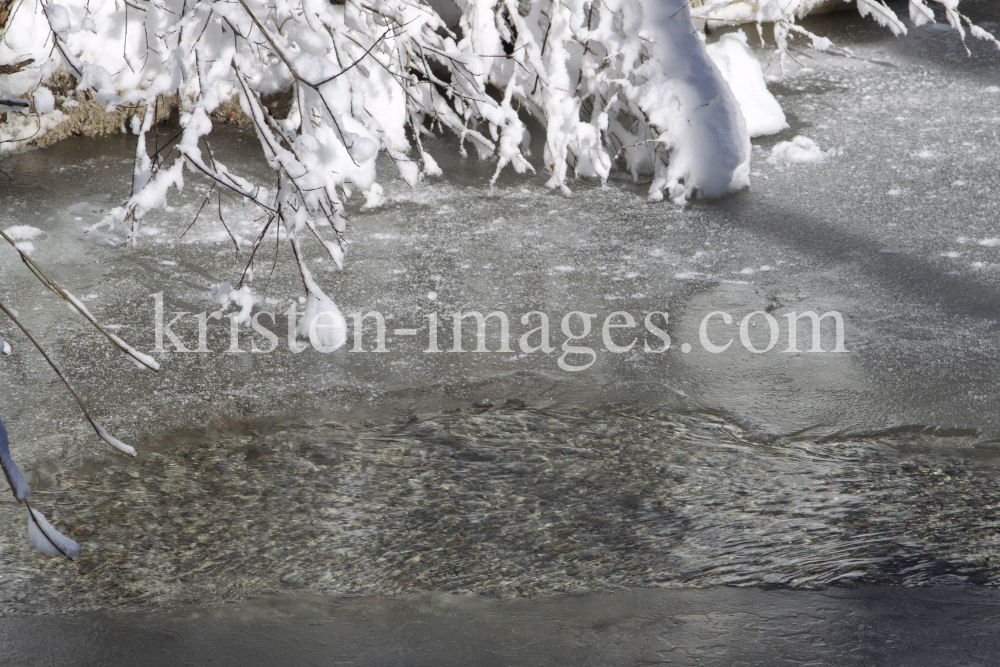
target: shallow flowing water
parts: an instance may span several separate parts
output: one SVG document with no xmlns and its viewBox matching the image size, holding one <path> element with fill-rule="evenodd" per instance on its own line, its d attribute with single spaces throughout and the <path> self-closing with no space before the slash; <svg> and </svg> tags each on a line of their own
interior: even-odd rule
<svg viewBox="0 0 1000 667">
<path fill-rule="evenodd" d="M 576 183 L 572 198 L 545 191 L 542 178 L 505 175 L 492 193 L 484 186 L 493 166 L 459 158 L 455 141 L 426 143 L 448 176 L 410 190 L 397 182 L 386 188 L 390 203 L 370 212 L 353 206 L 343 273 L 314 253 L 309 267 L 345 313 L 379 312 L 386 318 L 385 352 L 376 352 L 372 319 L 356 351 L 354 341 L 331 355 L 286 347 L 286 310 L 296 303 L 301 289 L 286 247 L 271 271 L 273 246 L 256 262 L 253 286 L 273 316 L 260 321 L 279 338 L 272 352 L 264 335 L 239 329 L 233 354 L 228 319 L 206 322 L 206 353 L 176 351 L 158 355 L 164 369 L 157 375 L 137 370 L 89 331 L 0 247 L 0 300 L 18 310 L 71 379 L 97 418 L 141 450 L 137 460 L 123 461 L 89 432 L 55 377 L 24 339 L 4 325 L 17 354 L 0 361 L 13 452 L 32 484 L 36 505 L 84 546 L 79 562 L 49 560 L 24 540 L 23 512 L 9 497 L 0 502 L 0 612 L 6 616 L 100 609 L 196 609 L 220 602 L 254 598 L 239 613 L 207 612 L 220 633 L 265 613 L 274 591 L 306 596 L 283 602 L 286 613 L 327 616 L 315 610 L 346 595 L 359 595 L 358 609 L 394 607 L 401 616 L 437 629 L 450 617 L 406 616 L 415 599 L 468 606 L 484 624 L 504 607 L 477 607 L 468 595 L 524 599 L 526 618 L 564 618 L 582 644 L 605 645 L 578 596 L 608 610 L 607 626 L 630 636 L 672 636 L 676 649 L 704 664 L 734 664 L 732 652 L 710 653 L 736 636 L 651 629 L 667 605 L 777 605 L 786 621 L 814 640 L 813 651 L 796 648 L 787 664 L 824 655 L 815 642 L 864 641 L 788 622 L 796 605 L 815 610 L 816 595 L 854 595 L 861 588 L 867 600 L 903 595 L 885 585 L 995 585 L 998 576 L 997 434 L 1000 434 L 1000 231 L 997 225 L 1000 53 L 970 39 L 970 58 L 952 33 L 928 27 L 898 40 L 849 13 L 813 19 L 810 28 L 854 50 L 848 59 L 841 52 L 799 54 L 784 80 L 774 83 L 792 129 L 755 142 L 753 187 L 721 201 L 696 201 L 683 208 L 646 202 L 644 185 Z M 250 238 L 256 214 L 236 201 L 218 204 L 227 226 L 205 213 L 185 235 L 207 189 L 192 178 L 170 211 L 150 216 L 138 250 L 115 249 L 123 230 L 84 231 L 117 204 L 133 162 L 128 138 L 71 141 L 3 160 L 0 224 L 41 228 L 32 257 L 97 315 L 143 351 L 154 348 L 154 294 L 161 293 L 168 322 L 176 310 L 189 312 L 173 329 L 188 348 L 198 346 L 197 313 L 217 310 L 212 285 L 236 284 L 248 258 L 229 236 Z M 805 324 L 790 354 L 788 315 L 836 311 L 843 316 L 845 353 L 836 353 L 833 321 L 826 320 L 821 353 L 810 353 L 811 334 Z M 479 353 L 471 319 L 456 353 L 450 313 L 501 311 L 509 317 L 511 352 L 503 352 L 499 328 L 491 321 Z M 802 133 L 833 152 L 820 164 L 769 164 L 771 146 Z M 219 158 L 259 176 L 265 175 L 251 136 L 227 129 L 213 146 Z M 535 310 L 549 316 L 553 351 L 527 353 L 518 339 L 538 324 L 520 317 Z M 938 587 L 939 617 L 984 588 Z M 970 2 L 962 7 L 988 28 L 1000 27 L 995 4 Z M 754 635 L 768 661 L 789 637 L 771 628 Z M 806 588 L 820 593 L 688 589 L 726 585 Z M 857 619 L 855 599 L 830 608 L 836 628 Z M 763 314 L 750 321 L 743 341 L 739 321 L 763 310 L 780 324 L 774 347 Z M 642 652 L 608 653 L 608 665 L 654 661 Z M 643 604 L 621 587 L 669 587 Z M 602 328 L 616 310 L 634 317 L 636 328 Z M 628 625 L 629 608 L 651 609 L 636 629 Z M 578 315 L 560 327 L 570 311 L 594 314 L 588 336 Z M 428 314 L 438 315 L 438 353 L 432 349 Z M 84 616 L 98 628 L 123 622 L 114 616 Z M 475 630 L 453 645 L 475 646 Z"/>
<path fill-rule="evenodd" d="M 970 448 L 973 436 L 896 431 L 846 439 L 760 439 L 716 415 L 601 411 L 560 413 L 508 407 L 365 428 L 349 428 L 333 422 L 176 443 L 133 464 L 88 475 L 61 473 L 49 489 L 36 487 L 35 503 L 57 508 L 56 518 L 89 547 L 74 566 L 36 559 L 21 537 L 20 509 L 11 504 L 4 517 L 4 613 L 186 603 L 213 603 L 284 588 L 354 595 L 389 595 L 422 590 L 482 594 L 504 598 L 629 586 L 782 585 L 813 588 L 836 583 L 996 583 L 1000 578 L 995 528 L 1000 517 L 1000 486 L 995 477 L 996 451 Z"/>
</svg>

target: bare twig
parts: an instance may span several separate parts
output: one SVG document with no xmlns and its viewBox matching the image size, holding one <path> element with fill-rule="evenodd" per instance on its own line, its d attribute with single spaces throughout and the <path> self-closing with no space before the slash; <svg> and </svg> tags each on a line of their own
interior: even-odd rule
<svg viewBox="0 0 1000 667">
<path fill-rule="evenodd" d="M 63 374 L 41 346 L 20 321 L 16 315 L 1 302 L 0 309 L 24 334 L 40 353 L 66 387 L 76 401 L 85 417 L 99 437 L 121 451 L 131 456 L 137 455 L 134 449 L 107 433 L 103 426 L 96 422 L 90 415 L 79 396 Z"/>
</svg>

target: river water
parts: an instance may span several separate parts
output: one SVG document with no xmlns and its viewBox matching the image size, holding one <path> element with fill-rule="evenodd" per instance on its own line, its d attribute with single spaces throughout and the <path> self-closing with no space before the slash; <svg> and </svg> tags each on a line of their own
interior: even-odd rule
<svg viewBox="0 0 1000 667">
<path fill-rule="evenodd" d="M 12 449 L 33 488 L 36 505 L 83 545 L 75 564 L 44 558 L 25 541 L 22 510 L 9 498 L 0 502 L 0 608 L 4 651 L 24 664 L 84 650 L 111 662 L 190 643 L 186 659 L 246 664 L 228 646 L 287 649 L 316 664 L 584 664 L 584 647 L 598 651 L 595 664 L 802 664 L 952 664 L 926 647 L 949 642 L 972 664 L 987 664 L 991 645 L 982 638 L 998 601 L 998 512 L 1000 245 L 997 215 L 1000 52 L 970 40 L 968 57 L 953 32 L 924 27 L 899 40 L 849 12 L 811 18 L 808 27 L 853 51 L 797 52 L 785 78 L 772 83 L 792 128 L 755 141 L 752 188 L 719 201 L 695 201 L 683 208 L 647 202 L 642 184 L 575 182 L 571 198 L 543 189 L 543 178 L 505 175 L 491 192 L 485 185 L 493 166 L 460 158 L 453 140 L 426 143 L 447 176 L 412 189 L 391 181 L 382 209 L 352 207 L 344 272 L 312 253 L 312 272 L 345 313 L 381 312 L 386 321 L 385 352 L 376 351 L 372 318 L 360 342 L 330 354 L 288 351 L 285 314 L 302 290 L 286 247 L 257 261 L 253 285 L 279 346 L 272 351 L 265 337 L 243 328 L 232 353 L 228 320 L 207 321 L 205 353 L 165 352 L 157 375 L 134 369 L 45 292 L 7 249 L 0 249 L 1 297 L 43 341 L 101 422 L 141 451 L 127 462 L 97 441 L 40 357 L 5 325 L 16 354 L 0 363 Z M 229 238 L 251 236 L 256 215 L 234 200 L 218 204 L 229 230 L 206 212 L 181 240 L 207 190 L 192 177 L 169 211 L 149 216 L 137 250 L 116 249 L 121 230 L 84 231 L 121 198 L 132 163 L 128 137 L 74 140 L 5 159 L 0 224 L 38 227 L 33 258 L 118 333 L 144 351 L 154 348 L 154 295 L 161 294 L 167 319 L 188 312 L 173 329 L 189 349 L 198 346 L 197 313 L 215 311 L 212 286 L 236 283 L 247 258 Z M 462 352 L 455 352 L 451 313 L 502 311 L 509 319 L 511 352 L 504 352 L 494 317 L 480 353 L 468 319 Z M 213 146 L 218 158 L 263 177 L 252 136 L 225 128 Z M 830 153 L 818 165 L 767 162 L 773 144 L 802 134 Z M 837 353 L 833 318 L 825 319 L 818 353 L 804 320 L 790 353 L 788 316 L 840 312 L 846 352 Z M 553 352 L 527 353 L 519 339 L 538 323 L 532 311 L 548 315 Z M 967 2 L 969 16 L 996 31 L 1000 15 L 989 2 Z M 743 342 L 738 323 L 755 310 L 769 313 L 779 325 L 773 348 L 764 314 L 749 320 Z M 591 332 L 578 340 L 583 322 L 571 312 L 593 314 Z M 438 317 L 438 352 L 431 352 L 431 315 Z"/>
</svg>

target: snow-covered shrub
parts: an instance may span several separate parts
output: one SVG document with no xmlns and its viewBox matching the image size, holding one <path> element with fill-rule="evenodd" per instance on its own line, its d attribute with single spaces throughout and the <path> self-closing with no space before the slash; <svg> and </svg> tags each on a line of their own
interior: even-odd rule
<svg viewBox="0 0 1000 667">
<path fill-rule="evenodd" d="M 829 39 L 813 34 L 795 22 L 814 11 L 826 11 L 836 9 L 852 0 L 693 0 L 692 18 L 709 26 L 755 23 L 763 41 L 761 23 L 772 23 L 774 38 L 783 71 L 790 35 L 797 34 L 809 39 L 812 47 L 823 51 L 834 45 Z M 936 22 L 933 7 L 937 6 L 941 8 L 949 25 L 956 31 L 964 44 L 967 29 L 975 37 L 989 41 L 1000 47 L 1000 41 L 990 33 L 975 24 L 965 15 L 958 11 L 960 0 L 907 0 L 907 7 L 910 19 L 916 27 Z M 907 31 L 906 25 L 883 0 L 853 0 L 860 15 L 871 18 L 897 35 L 905 35 Z"/>
<path fill-rule="evenodd" d="M 62 69 L 104 106 L 130 110 L 130 130 L 138 137 L 131 196 L 102 223 L 127 226 L 133 244 L 144 214 L 165 204 L 170 187 L 182 188 L 187 171 L 252 201 L 265 215 L 255 247 L 276 231 L 291 241 L 296 259 L 301 259 L 300 243 L 313 238 L 341 267 L 346 201 L 360 194 L 369 207 L 383 200 L 375 158 L 384 152 L 408 184 L 442 173 L 420 140 L 430 131 L 453 132 L 480 157 L 497 160 L 494 181 L 504 168 L 528 171 L 526 113 L 535 117 L 545 130 L 544 166 L 550 187 L 567 191 L 570 174 L 605 180 L 616 163 L 636 176 L 651 176 L 650 196 L 659 200 L 665 191 L 678 203 L 697 193 L 716 197 L 748 184 L 749 141 L 739 107 L 692 26 L 685 0 L 642 2 L 635 0 L 476 0 L 466 3 L 457 24 L 450 27 L 430 5 L 412 0 L 181 0 L 53 0 L 18 4 L 0 47 L 0 62 L 34 62 L 0 79 L 0 97 L 29 96 L 46 109 L 50 96 L 37 86 Z M 250 182 L 213 156 L 209 142 L 213 112 L 235 96 L 251 121 L 277 179 L 276 186 Z M 153 154 L 146 141 L 161 102 L 179 98 L 181 131 L 174 141 Z M 292 95 L 287 115 L 274 114 L 266 99 L 283 91 Z M 324 303 L 321 292 L 299 260 L 307 293 Z"/>
<path fill-rule="evenodd" d="M 545 131 L 543 163 L 549 186 L 567 191 L 571 174 L 605 180 L 616 166 L 650 180 L 649 197 L 682 202 L 695 195 L 718 196 L 749 184 L 749 143 L 747 124 L 719 66 L 744 79 L 733 59 L 750 50 L 733 42 L 718 48 L 713 62 L 683 0 L 469 0 L 459 8 L 445 0 L 41 0 L 14 4 L 0 48 L 0 65 L 9 64 L 0 80 L 0 99 L 30 95 L 39 111 L 50 109 L 53 96 L 38 85 L 62 71 L 108 109 L 124 109 L 137 142 L 131 196 L 101 224 L 126 226 L 133 245 L 144 214 L 165 204 L 170 187 L 182 188 L 186 172 L 211 180 L 213 188 L 235 192 L 261 208 L 263 221 L 243 276 L 252 279 L 253 254 L 269 234 L 289 239 L 308 295 L 338 322 L 343 319 L 303 265 L 301 243 L 311 238 L 342 267 L 347 200 L 360 194 L 368 207 L 383 201 L 375 161 L 380 152 L 392 159 L 399 176 L 409 184 L 442 172 L 421 141 L 429 131 L 453 132 L 480 157 L 496 160 L 493 182 L 503 169 L 530 170 L 525 113 L 534 117 Z M 209 142 L 215 113 L 235 97 L 252 124 L 276 177 L 276 185 L 251 182 L 214 158 Z M 830 42 L 799 27 L 795 19 L 831 0 L 701 0 L 693 14 L 701 21 L 728 23 L 772 21 L 779 50 L 784 54 L 791 31 L 810 37 L 814 46 L 826 49 Z M 162 104 L 179 104 L 181 131 L 168 145 L 151 152 L 146 140 Z M 858 9 L 899 33 L 906 28 L 881 0 L 858 0 Z M 964 38 L 963 23 L 976 36 L 996 40 L 957 11 L 958 0 L 925 0 L 942 5 L 948 20 Z M 910 0 L 912 20 L 918 24 L 935 18 L 924 0 Z M 785 125 L 779 110 L 754 127 L 779 129 Z M 267 102 L 276 94 L 291 95 L 286 114 Z"/>
<path fill-rule="evenodd" d="M 570 175 L 606 180 L 614 167 L 651 180 L 649 197 L 683 202 L 695 195 L 719 196 L 749 184 L 749 134 L 776 132 L 786 125 L 742 36 L 732 34 L 709 48 L 694 26 L 688 0 L 467 0 L 460 10 L 444 0 L 27 0 L 0 4 L 0 110 L 34 107 L 35 116 L 18 116 L 8 124 L 18 135 L 0 137 L 0 151 L 61 122 L 57 98 L 45 85 L 55 77 L 70 78 L 108 111 L 117 109 L 137 141 L 130 197 L 100 224 L 125 226 L 134 245 L 144 215 L 165 204 L 168 192 L 192 174 L 249 200 L 263 212 L 261 227 L 250 247 L 244 278 L 252 279 L 253 254 L 267 237 L 289 240 L 307 293 L 306 312 L 296 331 L 329 350 L 344 344 L 344 317 L 308 272 L 301 243 L 312 238 L 342 267 L 347 202 L 360 194 L 368 207 L 383 201 L 375 159 L 385 153 L 408 185 L 442 172 L 421 141 L 430 132 L 453 132 L 480 157 L 497 161 L 492 183 L 507 166 L 519 173 L 531 170 L 525 116 L 531 114 L 546 132 L 542 160 L 549 186 L 567 192 Z M 784 56 L 791 33 L 810 38 L 813 48 L 829 48 L 831 42 L 798 26 L 795 21 L 829 0 L 692 0 L 694 19 L 711 24 L 772 22 L 777 49 Z M 215 115 L 235 98 L 253 126 L 276 177 L 276 186 L 251 182 L 215 158 L 209 143 Z M 909 0 L 910 18 L 916 26 L 936 19 L 928 4 L 939 6 L 958 34 L 998 41 L 958 11 L 959 0 Z M 38 511 L 28 508 L 29 536 L 42 551 L 76 557 L 76 543 L 58 534 Z M 151 151 L 146 138 L 164 105 L 180 107 L 180 132 L 166 144 Z M 0 423 L 0 464 L 18 501 L 27 502 L 28 488 L 8 453 L 6 435 Z M 857 0 L 858 10 L 900 35 L 905 24 L 880 0 Z M 97 326 L 81 302 L 46 278 L 23 252 L 20 257 L 44 284 Z M 254 294 L 241 282 L 223 297 L 241 308 L 240 322 L 249 320 Z M 776 148 L 774 159 L 822 159 L 798 139 Z M 156 362 L 105 331 L 111 341 L 140 364 L 155 369 Z M 134 454 L 89 417 L 93 429 L 110 444 Z M 287 94 L 288 110 L 279 112 L 269 99 Z M 18 327 L 16 314 L 0 306 Z"/>
</svg>

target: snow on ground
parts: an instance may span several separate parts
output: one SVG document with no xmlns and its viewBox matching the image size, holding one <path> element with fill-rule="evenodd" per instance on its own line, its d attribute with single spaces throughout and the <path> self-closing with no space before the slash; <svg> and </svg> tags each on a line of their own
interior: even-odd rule
<svg viewBox="0 0 1000 667">
<path fill-rule="evenodd" d="M 44 233 L 40 228 L 27 225 L 15 225 L 4 230 L 7 235 L 16 241 L 24 241 L 36 238 Z"/>
<path fill-rule="evenodd" d="M 764 77 L 757 57 L 749 47 L 745 33 L 741 30 L 737 32 L 724 35 L 715 43 L 707 46 L 709 55 L 730 87 L 740 107 L 747 125 L 747 130 L 751 137 L 774 134 L 789 127 L 779 103 L 767 89 Z"/>
<path fill-rule="evenodd" d="M 829 153 L 824 151 L 810 138 L 800 135 L 789 141 L 782 141 L 774 146 L 767 160 L 769 164 L 818 163 L 822 162 L 828 157 Z"/>
</svg>

